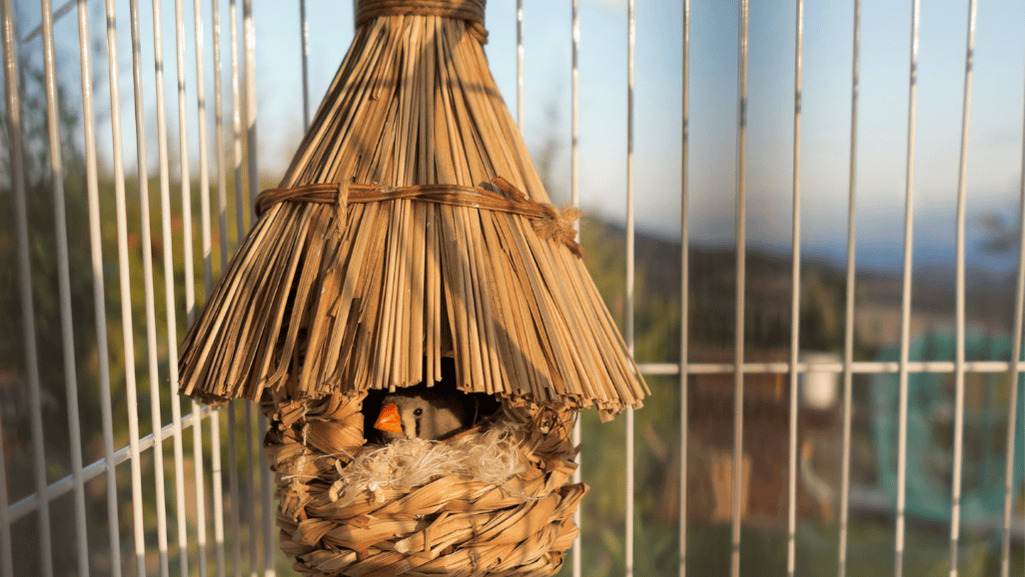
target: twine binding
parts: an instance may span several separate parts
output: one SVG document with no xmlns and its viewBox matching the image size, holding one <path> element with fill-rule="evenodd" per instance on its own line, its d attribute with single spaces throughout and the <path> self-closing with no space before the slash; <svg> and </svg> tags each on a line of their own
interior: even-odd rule
<svg viewBox="0 0 1025 577">
<path fill-rule="evenodd" d="M 577 257 L 583 258 L 582 248 L 576 241 L 576 231 L 573 224 L 580 215 L 580 211 L 574 207 L 565 207 L 560 210 L 549 204 L 535 202 L 502 177 L 496 177 L 489 184 L 489 188 L 434 184 L 397 187 L 343 183 L 308 184 L 288 189 L 277 188 L 265 190 L 256 199 L 255 206 L 257 217 L 261 216 L 273 205 L 282 202 L 307 202 L 325 204 L 336 203 L 336 214 L 335 223 L 340 227 L 346 220 L 346 206 L 350 203 L 362 203 L 412 200 L 512 214 L 528 218 L 542 238 L 562 241 Z"/>
<path fill-rule="evenodd" d="M 355 11 L 355 23 L 357 28 L 365 25 L 375 18 L 394 16 L 432 16 L 465 20 L 471 34 L 482 44 L 486 43 L 488 33 L 484 27 L 485 0 L 356 0 Z"/>
</svg>

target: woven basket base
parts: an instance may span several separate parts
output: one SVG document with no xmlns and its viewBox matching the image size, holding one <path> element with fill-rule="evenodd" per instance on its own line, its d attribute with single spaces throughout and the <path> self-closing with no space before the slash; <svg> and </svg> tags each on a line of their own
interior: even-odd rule
<svg viewBox="0 0 1025 577">
<path fill-rule="evenodd" d="M 346 466 L 364 450 L 362 403 L 364 394 L 345 395 L 335 394 L 317 400 L 264 402 L 264 410 L 273 422 L 264 442 L 276 478 L 282 550 L 296 559 L 295 569 L 303 575 L 365 577 L 395 575 L 418 576 L 455 575 L 459 576 L 548 575 L 556 573 L 578 532 L 572 518 L 587 485 L 568 483 L 576 467 L 570 435 L 573 414 L 550 409 L 502 407 L 496 421 L 517 427 L 512 433 L 527 469 L 499 485 L 453 475 L 443 476 L 421 486 L 409 488 L 378 487 L 361 491 L 355 500 L 345 503 L 338 499 L 338 483 Z"/>
</svg>

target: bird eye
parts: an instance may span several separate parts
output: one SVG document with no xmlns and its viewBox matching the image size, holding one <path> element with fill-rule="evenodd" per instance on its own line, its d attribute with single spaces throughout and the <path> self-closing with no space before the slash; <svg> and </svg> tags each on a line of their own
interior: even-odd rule
<svg viewBox="0 0 1025 577">
<path fill-rule="evenodd" d="M 423 412 L 423 409 L 421 408 L 417 408 L 413 411 L 413 415 L 416 417 L 418 417 L 422 416 Z"/>
</svg>

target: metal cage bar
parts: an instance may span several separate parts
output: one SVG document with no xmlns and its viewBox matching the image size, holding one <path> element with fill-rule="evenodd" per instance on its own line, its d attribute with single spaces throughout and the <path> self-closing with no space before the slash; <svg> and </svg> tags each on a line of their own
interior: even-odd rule
<svg viewBox="0 0 1025 577">
<path fill-rule="evenodd" d="M 578 207 L 580 203 L 579 192 L 579 160 L 580 156 L 579 143 L 580 126 L 579 121 L 579 70 L 580 24 L 579 0 L 571 0 L 571 132 L 570 185 L 570 202 L 573 207 Z M 578 535 L 574 542 L 571 553 L 571 569 L 572 577 L 581 577 L 583 571 L 582 538 Z M 580 416 L 574 421 L 571 437 L 574 446 L 580 446 L 582 439 L 582 426 Z M 577 468 L 572 476 L 573 483 L 582 483 L 583 459 L 577 454 Z M 573 521 L 579 530 L 583 525 L 582 510 L 578 507 L 573 516 Z M 576 240 L 579 241 L 579 221 L 573 225 L 576 230 Z"/>
<path fill-rule="evenodd" d="M 191 174 L 189 166 L 188 125 L 185 66 L 185 23 L 182 0 L 175 0 L 176 56 L 178 83 L 179 146 L 183 236 L 188 239 L 193 239 L 191 197 Z M 203 458 L 202 424 L 200 419 L 193 428 L 193 459 L 198 563 L 199 577 L 207 577 L 207 537 L 206 530 L 205 477 Z M 185 242 L 184 246 L 185 304 L 187 323 L 191 325 L 195 315 L 195 291 L 193 242 Z M 179 383 L 178 364 L 171 362 L 171 398 L 176 399 Z M 205 131 L 200 129 L 201 166 L 205 164 Z M 200 414 L 200 403 L 193 398 L 190 403 L 192 414 Z M 208 186 L 208 176 L 201 170 L 201 188 Z M 201 190 L 201 206 L 209 191 Z M 197 52 L 197 71 L 201 71 L 202 67 Z M 204 237 L 204 254 L 208 253 L 207 244 Z M 195 33 L 197 39 L 201 36 L 198 26 Z M 174 327 L 169 323 L 169 336 Z M 200 227 L 210 228 L 203 222 Z"/>
<path fill-rule="evenodd" d="M 1025 307 L 1025 124 L 1022 126 L 1022 156 L 1019 183 L 1018 232 L 1018 263 L 1016 281 L 1011 353 L 1010 360 L 1012 366 L 1008 372 L 1008 406 L 1003 509 L 1002 514 L 1001 558 L 1001 577 L 1009 577 L 1011 572 L 1010 561 L 1011 553 L 1012 510 L 1014 503 L 1014 474 L 1015 440 L 1020 424 L 1016 423 L 1017 413 L 1019 383 L 1021 375 L 1021 361 L 1023 318 Z"/>
<path fill-rule="evenodd" d="M 86 180 L 88 201 L 91 263 L 95 331 L 97 339 L 97 358 L 102 429 L 105 458 L 108 533 L 112 573 L 120 574 L 120 551 L 117 509 L 116 476 L 114 458 L 115 453 L 112 426 L 112 415 L 106 317 L 106 311 L 100 217 L 94 109 L 91 76 L 90 38 L 87 7 L 85 0 L 77 0 L 77 9 L 83 112 L 83 135 L 87 176 Z"/>
<path fill-rule="evenodd" d="M 310 120 L 309 70 L 308 72 L 309 48 L 309 30 L 306 12 L 306 0 L 299 0 L 300 16 L 301 61 L 302 69 L 302 91 L 303 113 L 303 127 L 304 131 L 308 128 Z"/>
<path fill-rule="evenodd" d="M 240 84 L 240 68 L 238 52 L 239 48 L 238 32 L 239 24 L 237 12 L 237 0 L 229 0 L 229 27 L 230 69 L 232 104 L 232 134 L 233 138 L 232 147 L 233 152 L 232 156 L 236 207 L 236 228 L 238 243 L 243 239 L 247 228 L 246 224 L 243 181 L 242 110 Z"/>
<path fill-rule="evenodd" d="M 795 21 L 793 138 L 792 197 L 792 234 L 791 309 L 789 395 L 789 440 L 787 548 L 787 576 L 794 577 L 796 564 L 797 494 L 798 442 L 798 373 L 795 369 L 799 360 L 800 346 L 801 247 L 801 125 L 804 6 L 803 0 L 797 0 Z"/>
<path fill-rule="evenodd" d="M 521 134 L 524 132 L 524 93 L 523 89 L 524 83 L 524 25 L 523 0 L 516 0 L 516 20 L 517 24 L 516 45 L 516 107 L 517 113 L 516 118 L 517 126 Z"/>
<path fill-rule="evenodd" d="M 736 143 L 736 209 L 735 216 L 736 273 L 735 320 L 734 339 L 735 343 L 734 386 L 734 410 L 731 513 L 731 576 L 736 577 L 740 575 L 740 550 L 742 510 L 741 506 L 743 454 L 744 408 L 744 359 L 746 268 L 746 157 L 748 89 L 748 37 L 749 13 L 748 0 L 740 0 L 739 7 L 738 30 L 737 124 Z"/>
<path fill-rule="evenodd" d="M 228 260 L 229 234 L 227 196 L 227 174 L 228 166 L 224 133 L 223 113 L 228 104 L 227 97 L 222 88 L 222 80 L 220 6 L 218 0 L 211 0 L 211 24 L 214 79 L 214 125 L 216 146 L 219 248 L 220 263 L 223 270 Z M 241 577 L 241 546 L 239 510 L 239 487 L 237 469 L 235 415 L 236 403 L 232 402 L 227 406 L 226 431 L 226 446 L 228 466 L 229 499 L 232 507 L 227 514 L 231 540 L 231 555 L 233 576 Z M 212 441 L 220 436 L 220 420 L 218 417 L 213 424 Z M 213 469 L 220 470 L 219 442 L 214 452 Z M 237 222 L 238 238 L 241 239 L 241 222 Z M 218 493 L 215 485 L 215 500 Z"/>
<path fill-rule="evenodd" d="M 25 339 L 23 345 L 24 360 L 29 383 L 29 401 L 31 412 L 31 434 L 33 449 L 33 468 L 36 493 L 42 493 L 47 485 L 42 419 L 40 383 L 31 280 L 31 273 L 28 246 L 27 192 L 24 171 L 24 144 L 21 137 L 22 123 L 18 65 L 21 54 L 10 0 L 3 2 L 3 39 L 7 88 L 7 108 L 12 186 L 14 192 L 19 286 L 19 302 L 21 309 L 21 322 Z M 49 508 L 47 503 L 41 503 L 37 511 L 37 528 L 40 546 L 40 565 L 44 576 L 49 577 L 53 575 Z"/>
<path fill-rule="evenodd" d="M 7 488 L 6 459 L 5 455 L 0 450 L 0 556 L 0 574 L 4 577 L 13 577 L 14 573 L 13 564 L 13 554 L 11 534 L 11 523 L 8 505 L 9 501 Z M 3 433 L 2 422 L 0 422 L 0 446 L 3 446 Z"/>
<path fill-rule="evenodd" d="M 914 165 L 917 89 L 917 76 L 920 15 L 920 0 L 912 0 L 908 105 L 904 235 L 903 272 L 899 389 L 897 483 L 895 534 L 895 577 L 903 575 L 903 563 L 905 540 L 905 521 L 907 458 L 908 380 L 909 347 L 910 343 L 914 202 Z"/>
<path fill-rule="evenodd" d="M 153 25 L 154 64 L 160 208 L 163 238 L 163 266 L 165 281 L 166 320 L 168 328 L 168 341 L 176 340 L 173 279 L 169 279 L 166 271 L 173 271 L 173 256 L 171 252 L 170 223 L 170 184 L 163 71 L 161 9 L 159 0 L 151 2 Z M 188 563 L 187 548 L 188 540 L 184 510 L 184 484 L 183 455 L 180 405 L 172 395 L 173 451 L 175 478 L 175 494 L 178 546 L 182 577 L 188 576 Z M 150 251 L 144 251 L 144 274 L 146 295 L 147 339 L 150 362 L 151 411 L 154 431 L 162 425 L 159 381 L 157 374 L 157 359 L 154 302 L 154 291 Z M 162 443 L 154 445 L 154 464 L 156 481 L 161 577 L 167 577 L 169 570 L 169 556 L 167 546 L 167 515 L 164 504 L 165 478 Z M 143 186 L 144 178 L 140 177 L 140 198 L 143 209 L 143 238 L 149 238 L 149 190 Z M 140 112 L 142 108 L 141 81 L 137 84 L 136 101 L 137 121 L 141 119 Z M 139 41 L 135 35 L 138 17 L 137 3 L 132 3 L 133 42 Z M 146 175 L 144 149 L 140 147 L 139 166 L 140 175 Z M 144 124 L 137 122 L 137 142 L 145 141 Z"/>
<path fill-rule="evenodd" d="M 636 17 L 634 0 L 627 0 L 627 82 L 626 143 L 626 251 L 625 292 L 626 297 L 625 324 L 625 341 L 630 354 L 634 354 L 635 340 L 635 262 L 636 257 L 635 198 L 634 132 Z M 626 577 L 632 577 L 634 573 L 634 505 L 635 417 L 633 408 L 629 406 L 626 410 L 625 426 L 626 430 L 625 439 L 625 573 Z"/>
<path fill-rule="evenodd" d="M 54 42 L 53 17 L 49 0 L 41 0 L 42 15 L 44 66 L 50 170 L 54 207 L 60 301 L 61 335 L 69 427 L 75 513 L 77 570 L 80 575 L 87 576 L 89 572 L 85 512 L 84 482 L 82 476 L 82 449 L 78 394 L 78 380 L 75 362 L 75 350 L 72 329 L 73 322 L 71 307 L 67 222 L 65 199 L 64 170 L 59 132 L 57 80 Z"/>
<path fill-rule="evenodd" d="M 251 215 L 251 209 L 246 211 L 243 148 L 242 70 L 239 55 L 239 29 L 241 24 L 238 14 L 238 0 L 229 0 L 229 38 L 231 61 L 232 110 L 233 160 L 235 192 L 237 238 L 239 242 L 244 238 L 246 229 L 246 216 Z M 257 474 L 255 470 L 253 439 L 252 404 L 247 402 L 243 408 L 243 469 L 247 478 L 243 480 L 246 501 L 252 506 L 245 510 L 248 537 L 249 567 L 251 573 L 255 575 L 258 570 L 258 554 L 255 513 L 256 493 L 255 483 Z M 233 414 L 229 411 L 229 430 L 235 431 L 233 420 Z M 229 460 L 235 457 L 229 452 Z"/>
<path fill-rule="evenodd" d="M 256 86 L 256 34 L 251 0 L 242 0 L 243 12 L 242 26 L 245 51 L 244 69 L 245 73 L 245 93 L 244 97 L 245 109 L 247 164 L 248 177 L 247 182 L 250 203 L 250 222 L 255 222 L 255 200 L 259 190 L 257 105 Z M 259 466 L 260 490 L 260 499 L 262 518 L 259 528 L 262 536 L 263 566 L 265 575 L 273 575 L 277 548 L 274 541 L 276 516 L 273 505 L 271 486 L 272 482 L 267 453 L 261 449 L 263 442 L 258 442 L 253 448 L 257 454 L 254 459 L 251 449 L 250 466 Z M 269 422 L 261 411 L 257 416 L 257 436 L 268 428 Z M 257 525 L 250 528 L 255 549 Z M 256 474 L 250 469 L 254 484 Z M 254 404 L 248 402 L 247 411 Z M 247 423 L 251 424 L 252 420 L 247 418 Z M 247 435 L 247 440 L 253 438 Z"/>
<path fill-rule="evenodd" d="M 1025 366 L 1025 360 L 1014 363 L 1003 361 L 966 361 L 963 368 L 966 373 L 982 374 L 1003 373 L 1013 368 Z M 902 367 L 900 361 L 858 361 L 850 363 L 851 372 L 855 374 L 872 374 L 899 373 Z M 955 363 L 951 361 L 910 361 L 905 364 L 908 374 L 922 373 L 951 374 L 955 372 Z M 791 368 L 790 362 L 745 362 L 742 366 L 743 372 L 759 374 L 788 374 Z M 736 363 L 687 363 L 686 370 L 692 374 L 733 374 L 736 369 Z M 846 370 L 844 362 L 800 362 L 796 365 L 798 372 L 811 372 L 842 373 Z M 638 367 L 643 375 L 679 375 L 681 366 L 677 363 L 639 363 Z"/>
<path fill-rule="evenodd" d="M 208 299 L 213 285 L 212 256 L 212 227 L 210 207 L 210 190 L 209 157 L 207 134 L 207 114 L 204 69 L 204 31 L 202 9 L 200 0 L 193 0 L 193 17 L 196 71 L 196 93 L 200 179 L 201 244 L 203 267 L 204 298 Z M 220 411 L 212 411 L 210 415 L 211 471 L 215 558 L 215 565 L 217 577 L 225 577 L 224 527 L 224 514 L 221 457 Z M 205 507 L 201 498 L 197 496 L 199 504 L 198 523 L 201 541 L 205 530 Z M 202 465 L 202 440 L 200 435 L 195 435 L 193 452 L 196 460 Z M 203 576 L 206 570 L 205 549 L 200 545 L 200 571 Z M 198 477 L 197 494 L 204 485 L 200 469 Z M 192 403 L 192 412 L 197 415 L 201 407 L 197 403 Z M 218 179 L 223 177 L 223 167 L 218 166 Z M 191 312 L 188 320 L 191 325 L 194 316 Z M 219 52 L 219 46 L 214 44 L 214 53 Z M 179 62 L 180 69 L 184 69 L 184 62 Z M 201 432 L 201 423 L 195 429 Z M 178 30 L 183 31 L 183 25 Z"/>
<path fill-rule="evenodd" d="M 120 88 L 118 78 L 116 11 L 114 0 L 105 0 L 105 11 L 107 36 L 108 76 L 110 87 L 112 144 L 115 185 L 115 202 L 118 238 L 119 281 L 124 355 L 129 427 L 130 459 L 132 486 L 133 532 L 137 571 L 142 572 L 145 567 L 141 477 L 139 437 L 136 388 L 133 313 L 130 300 L 131 290 L 127 238 L 127 216 L 124 163 L 121 136 Z"/>
<path fill-rule="evenodd" d="M 856 235 L 857 177 L 857 151 L 859 91 L 861 10 L 861 0 L 854 0 L 852 35 L 851 107 L 848 188 L 847 243 L 844 342 L 841 479 L 838 548 L 838 577 L 846 577 L 848 542 L 850 489 L 851 445 L 853 402 L 854 335 L 855 323 Z"/>
<path fill-rule="evenodd" d="M 965 62 L 963 105 L 961 129 L 960 156 L 957 191 L 955 296 L 956 300 L 955 322 L 956 326 L 955 375 L 955 398 L 953 454 L 951 493 L 951 520 L 949 554 L 949 570 L 952 577 L 958 575 L 958 552 L 960 539 L 962 474 L 964 437 L 965 385 L 965 336 L 966 332 L 965 311 L 965 234 L 968 142 L 976 24 L 977 4 L 976 0 L 969 0 L 967 24 L 967 42 Z"/>
<path fill-rule="evenodd" d="M 239 505 L 240 499 L 240 492 L 237 466 L 229 466 L 229 494 L 233 502 L 230 520 L 232 539 L 232 556 L 233 576 L 238 577 L 242 576 L 241 537 Z M 228 434 L 228 443 L 227 454 L 229 463 L 237 464 L 236 433 L 236 403 L 230 403 L 228 407 L 226 423 Z"/>
<path fill-rule="evenodd" d="M 196 117 L 198 121 L 200 210 L 201 245 L 203 254 L 203 296 L 208 299 L 213 286 L 213 274 L 212 225 L 210 211 L 210 165 L 207 138 L 206 86 L 204 76 L 203 23 L 203 10 L 200 0 L 193 0 L 193 24 L 196 52 Z M 220 411 L 212 411 L 210 415 L 210 478 L 212 487 L 214 557 L 217 576 L 222 577 L 224 573 L 224 512 L 221 482 L 220 457 Z M 199 553 L 200 575 L 205 577 L 207 569 L 206 550 L 206 521 L 205 484 L 203 464 L 203 451 L 202 422 L 200 422 L 193 439 L 193 452 L 196 463 L 197 523 L 199 534 Z M 189 324 L 192 325 L 195 315 L 195 306 L 189 310 Z M 192 404 L 193 413 L 199 413 L 201 406 L 195 400 Z M 183 19 L 177 27 L 183 43 Z M 179 68 L 183 71 L 183 63 L 179 63 Z M 219 49 L 215 44 L 214 53 Z"/>
<path fill-rule="evenodd" d="M 679 380 L 680 394 L 680 478 L 679 527 L 680 536 L 679 553 L 679 576 L 685 577 L 687 570 L 687 522 L 688 500 L 687 482 L 688 478 L 689 403 L 689 356 L 690 302 L 689 298 L 690 278 L 690 197 L 689 193 L 690 99 L 690 31 L 691 25 L 690 0 L 684 0 L 682 14 L 682 83 L 681 106 L 681 204 L 680 227 L 681 259 L 681 311 Z"/>
</svg>

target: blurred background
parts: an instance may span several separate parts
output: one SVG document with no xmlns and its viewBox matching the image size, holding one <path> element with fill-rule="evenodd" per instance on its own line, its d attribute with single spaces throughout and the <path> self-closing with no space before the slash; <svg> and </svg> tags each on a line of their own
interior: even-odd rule
<svg viewBox="0 0 1025 577">
<path fill-rule="evenodd" d="M 85 464 L 104 460 L 102 383 L 111 387 L 115 449 L 130 445 L 129 411 L 136 411 L 141 438 L 166 421 L 174 403 L 188 415 L 196 406 L 171 395 L 170 362 L 196 308 L 251 222 L 247 182 L 276 186 L 304 132 L 304 99 L 311 117 L 346 51 L 354 30 L 350 3 L 322 0 L 252 3 L 255 72 L 246 67 L 242 4 L 225 0 L 183 6 L 184 118 L 179 118 L 174 2 L 139 2 L 136 57 L 129 32 L 132 4 L 115 1 L 117 60 L 111 63 L 104 2 L 58 2 L 54 21 L 57 114 L 65 198 L 70 326 L 63 316 L 39 4 L 14 1 L 28 233 L 19 241 L 8 124 L 0 124 L 0 410 L 15 575 L 42 575 L 38 518 L 30 506 L 40 482 L 33 422 L 41 418 L 45 486 L 64 480 L 73 471 L 67 384 L 69 354 L 78 389 L 79 449 Z M 573 93 L 573 2 L 522 1 L 522 101 L 518 98 L 517 1 L 490 0 L 486 24 L 490 67 L 556 205 L 573 200 L 574 102 L 579 116 L 578 197 L 586 262 L 622 331 L 633 310 L 636 356 L 653 396 L 635 416 L 634 494 L 626 495 L 626 418 L 601 425 L 594 414 L 582 414 L 582 479 L 592 487 L 582 504 L 582 574 L 604 576 L 624 573 L 627 499 L 633 502 L 634 575 L 676 574 L 680 566 L 681 515 L 691 575 L 729 575 L 733 473 L 734 375 L 728 371 L 697 371 L 680 381 L 681 335 L 687 334 L 687 361 L 698 366 L 735 363 L 739 3 L 689 2 L 689 67 L 683 61 L 684 4 L 677 0 L 637 0 L 633 107 L 628 99 L 628 0 L 579 0 L 579 93 Z M 912 2 L 861 1 L 857 135 L 851 174 L 854 3 L 807 1 L 803 12 L 799 344 L 801 362 L 826 364 L 800 375 L 800 388 L 790 390 L 790 373 L 750 371 L 745 377 L 743 458 L 741 467 L 741 575 L 783 574 L 787 569 L 789 423 L 791 394 L 799 396 L 795 561 L 798 575 L 836 575 L 843 460 L 843 374 L 847 300 L 848 200 L 855 189 L 854 361 L 887 363 L 882 372 L 856 372 L 852 382 L 847 570 L 852 575 L 890 574 L 893 568 Z M 1016 406 L 1009 406 L 1021 221 L 1025 7 L 1018 0 L 983 0 L 978 7 L 966 162 L 965 360 L 1005 364 L 966 375 L 959 570 L 962 575 L 998 575 L 1006 465 L 1014 468 L 1011 572 L 1021 576 L 1024 538 L 1022 493 L 1024 399 L 1020 377 Z M 146 572 L 213 573 L 217 546 L 228 549 L 228 572 L 292 574 L 291 562 L 256 538 L 267 500 L 260 497 L 259 426 L 250 409 L 235 406 L 235 429 L 216 411 L 203 427 L 217 426 L 223 446 L 214 446 L 209 429 L 196 441 L 193 425 L 162 440 L 163 451 L 144 450 L 139 457 Z M 796 12 L 794 0 L 753 1 L 750 6 L 747 116 L 744 361 L 789 363 L 791 334 Z M 968 2 L 923 3 L 918 41 L 909 361 L 954 361 L 956 352 L 956 217 L 967 35 Z M 947 575 L 953 461 L 955 375 L 949 369 L 910 373 L 905 571 L 910 575 Z M 85 483 L 89 572 L 108 575 L 113 567 L 107 505 L 111 502 L 103 475 Z M 57 575 L 78 575 L 72 493 L 50 500 L 51 559 Z M 85 125 L 95 122 L 102 267 L 91 264 Z M 115 479 L 123 572 L 135 575 L 132 485 L 124 464 Z M 224 511 L 240 517 L 239 565 L 233 563 L 232 542 L 217 544 L 212 519 L 218 514 L 211 501 L 215 482 L 225 489 Z M 27 362 L 24 283 L 29 282 L 38 367 Z M 237 455 L 218 480 L 209 473 L 213 455 L 233 439 Z M 127 261 L 120 261 L 115 197 L 125 192 Z M 628 123 L 633 122 L 634 213 L 627 213 Z M 681 228 L 684 182 L 687 190 L 687 286 L 683 286 Z M 688 165 L 683 165 L 684 71 L 689 74 Z M 627 286 L 628 229 L 634 225 L 634 287 Z M 1017 415 L 1013 463 L 1007 463 L 1008 414 Z M 681 395 L 687 394 L 688 444 L 681 446 Z M 160 534 L 157 499 L 170 511 L 168 534 Z M 94 100 L 92 111 L 83 104 L 81 77 L 90 79 Z M 300 3 L 308 31 L 305 94 Z M 201 205 L 213 212 L 207 255 Z M 108 69 L 115 69 L 121 100 L 112 103 Z M 161 32 L 162 68 L 154 66 L 154 31 Z M 164 105 L 158 106 L 155 71 L 164 76 Z M 87 14 L 88 35 L 80 37 L 76 9 Z M 27 250 L 30 279 L 14 265 Z M 234 467 L 241 490 L 228 491 L 228 472 Z M 128 388 L 138 384 L 138 407 L 129 407 Z M 102 298 L 94 301 L 95 273 L 104 280 Z M 94 323 L 98 301 L 106 342 Z M 83 74 L 80 41 L 92 64 Z M 219 53 L 221 100 L 214 96 Z M 171 191 L 166 221 L 161 188 Z"/>
</svg>

